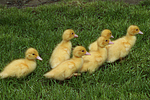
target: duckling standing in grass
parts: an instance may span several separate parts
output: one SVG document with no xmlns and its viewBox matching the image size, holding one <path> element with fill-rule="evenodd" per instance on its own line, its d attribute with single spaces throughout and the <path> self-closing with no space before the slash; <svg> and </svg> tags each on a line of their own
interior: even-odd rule
<svg viewBox="0 0 150 100">
<path fill-rule="evenodd" d="M 130 50 L 134 45 L 136 41 L 136 36 L 134 35 L 139 34 L 143 34 L 140 30 L 138 26 L 132 25 L 127 29 L 127 33 L 126 36 L 125 36 L 114 41 L 111 41 L 115 44 L 112 44 L 112 45 L 108 47 L 108 55 L 107 62 L 110 63 L 115 61 L 119 59 L 120 57 L 121 61 L 123 56 L 124 58 L 127 54 L 128 56 L 128 54 Z"/>
<path fill-rule="evenodd" d="M 58 80 L 63 80 L 71 78 L 74 74 L 74 73 L 79 71 L 83 64 L 83 61 L 82 56 L 85 55 L 90 55 L 86 50 L 85 48 L 81 46 L 78 46 L 74 48 L 73 53 L 73 57 L 69 60 L 67 60 L 63 62 L 56 67 L 54 68 L 49 72 L 44 75 L 46 78 L 52 78 Z"/>
<path fill-rule="evenodd" d="M 51 68 L 54 68 L 61 63 L 66 60 L 70 58 L 70 56 L 72 45 L 70 40 L 76 37 L 78 37 L 78 35 L 76 35 L 74 31 L 72 29 L 68 29 L 66 30 L 65 30 L 62 37 L 64 39 L 54 48 L 56 49 L 54 49 L 49 62 L 51 66 Z"/>
<path fill-rule="evenodd" d="M 84 62 L 82 67 L 80 71 L 81 72 L 87 72 L 87 71 L 91 74 L 92 73 L 96 71 L 94 70 L 96 70 L 106 61 L 107 57 L 107 49 L 104 47 L 109 44 L 114 44 L 110 41 L 109 40 L 109 39 L 105 37 L 99 37 L 97 40 L 97 45 L 98 49 L 96 51 L 92 51 L 88 52 L 92 55 L 87 55 L 83 56 L 83 58 Z"/>
<path fill-rule="evenodd" d="M 42 59 L 39 55 L 36 49 L 32 48 L 30 48 L 26 51 L 25 55 L 25 59 L 20 59 L 12 61 L 10 64 L 8 64 L 0 74 L 0 77 L 3 78 L 12 77 L 16 77 L 18 78 L 23 77 L 27 75 L 33 71 L 34 71 L 36 67 L 36 63 L 35 59 L 42 60 Z"/>
<path fill-rule="evenodd" d="M 108 29 L 104 29 L 101 33 L 101 37 L 105 37 L 109 39 L 110 38 L 115 38 L 112 36 L 112 32 Z M 97 45 L 97 41 L 94 42 L 89 45 L 89 51 L 96 51 L 98 47 Z"/>
</svg>

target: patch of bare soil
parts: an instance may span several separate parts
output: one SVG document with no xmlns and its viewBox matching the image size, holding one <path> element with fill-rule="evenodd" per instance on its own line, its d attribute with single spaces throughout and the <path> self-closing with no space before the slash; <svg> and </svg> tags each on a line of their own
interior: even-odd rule
<svg viewBox="0 0 150 100">
<path fill-rule="evenodd" d="M 7 5 L 8 8 L 11 7 L 23 8 L 26 7 L 36 7 L 36 6 L 45 4 L 52 3 L 60 1 L 61 0 L 0 0 L 0 4 L 3 5 Z"/>
<path fill-rule="evenodd" d="M 16 7 L 20 8 L 29 7 L 36 7 L 36 6 L 45 4 L 57 2 L 62 0 L 0 0 L 0 4 L 3 5 L 7 5 L 8 9 L 10 7 Z M 114 1 L 122 1 L 126 3 L 133 4 L 137 4 L 141 1 L 145 1 L 143 0 L 111 0 Z M 91 1 L 93 0 L 88 0 Z M 107 0 L 102 0 L 105 1 Z"/>
<path fill-rule="evenodd" d="M 120 1 L 131 4 L 137 4 L 141 1 L 145 1 L 143 0 L 111 0 L 114 1 Z M 105 0 L 104 0 L 102 1 L 107 1 Z"/>
</svg>

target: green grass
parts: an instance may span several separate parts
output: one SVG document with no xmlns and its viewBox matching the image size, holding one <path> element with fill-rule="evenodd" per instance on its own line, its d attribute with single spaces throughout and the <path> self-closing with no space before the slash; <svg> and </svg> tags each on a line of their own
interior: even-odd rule
<svg viewBox="0 0 150 100">
<path fill-rule="evenodd" d="M 56 99 L 60 100 L 64 99 L 69 100 L 97 100 L 102 99 L 106 100 L 115 99 L 113 100 L 119 99 L 123 100 L 127 99 L 136 100 L 148 100 L 150 97 L 150 32 L 150 1 L 142 2 L 138 5 L 131 5 L 123 3 L 106 1 L 106 2 L 96 0 L 91 2 L 91 0 L 79 0 L 70 1 L 66 2 L 60 2 L 53 4 L 39 6 L 35 8 L 26 8 L 22 9 L 12 8 L 8 9 L 5 7 L 0 7 L 0 44 L 0 72 L 12 59 L 24 58 L 24 53 L 28 47 L 34 47 L 39 51 L 40 55 L 43 59 L 43 61 L 37 61 L 37 67 L 35 71 L 26 77 L 21 79 L 12 78 L 2 79 L 0 81 L 0 98 L 3 100 L 9 100 L 30 99 L 32 100 L 47 99 L 51 100 Z M 83 73 L 82 76 L 72 78 L 63 82 L 58 81 L 44 78 L 43 74 L 50 70 L 49 63 L 49 59 L 54 48 L 61 40 L 61 36 L 64 30 L 68 28 L 74 29 L 75 33 L 79 35 L 79 38 L 71 40 L 74 47 L 78 45 L 81 45 L 87 48 L 90 43 L 94 41 L 99 37 L 100 33 L 103 29 L 107 28 L 111 30 L 114 37 L 116 37 L 112 41 L 126 34 L 126 30 L 130 24 L 138 25 L 140 29 L 145 35 L 137 35 L 137 40 L 135 46 L 131 50 L 130 54 L 126 57 L 124 61 L 121 63 L 117 61 L 111 64 L 104 63 L 102 67 L 90 76 L 88 73 Z"/>
</svg>

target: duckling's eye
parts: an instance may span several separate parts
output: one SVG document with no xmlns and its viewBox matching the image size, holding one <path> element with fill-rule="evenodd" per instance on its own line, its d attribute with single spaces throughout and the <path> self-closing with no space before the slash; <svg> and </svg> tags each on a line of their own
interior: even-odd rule
<svg viewBox="0 0 150 100">
<path fill-rule="evenodd" d="M 31 54 L 34 55 L 36 54 Z"/>
<path fill-rule="evenodd" d="M 111 33 L 110 32 L 110 34 L 111 34 Z"/>
<path fill-rule="evenodd" d="M 73 32 L 72 35 L 74 34 Z"/>
<path fill-rule="evenodd" d="M 107 42 L 109 40 L 104 40 Z"/>
<path fill-rule="evenodd" d="M 135 30 L 138 31 L 138 29 Z"/>
<path fill-rule="evenodd" d="M 84 52 L 84 50 L 81 51 Z"/>
</svg>

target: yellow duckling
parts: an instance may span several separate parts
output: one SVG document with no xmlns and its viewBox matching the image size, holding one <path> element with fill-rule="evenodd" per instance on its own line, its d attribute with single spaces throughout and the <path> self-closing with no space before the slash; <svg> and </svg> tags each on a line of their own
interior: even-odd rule
<svg viewBox="0 0 150 100">
<path fill-rule="evenodd" d="M 109 39 L 110 38 L 115 38 L 112 36 L 112 32 L 108 29 L 104 29 L 101 33 L 101 37 L 105 37 Z M 98 47 L 97 46 L 97 41 L 94 42 L 89 45 L 89 51 L 96 51 Z"/>
<path fill-rule="evenodd" d="M 74 73 L 79 71 L 82 66 L 83 62 L 82 56 L 85 55 L 90 55 L 86 50 L 85 48 L 81 46 L 78 46 L 74 48 L 73 53 L 73 57 L 69 60 L 67 60 L 63 62 L 56 67 L 54 68 L 43 76 L 47 77 L 45 78 L 52 78 L 58 80 L 63 80 L 71 78 L 74 74 Z"/>
<path fill-rule="evenodd" d="M 69 29 L 65 30 L 62 37 L 63 39 L 55 48 L 53 51 L 53 52 L 49 61 L 49 62 L 51 66 L 51 68 L 54 68 L 62 62 L 70 58 L 70 56 L 72 45 L 70 40 L 74 38 L 74 37 L 78 37 L 78 35 L 76 35 L 74 31 L 72 29 Z"/>
<path fill-rule="evenodd" d="M 23 77 L 27 75 L 33 71 L 34 71 L 36 67 L 36 63 L 35 59 L 42 60 L 42 59 L 39 55 L 36 49 L 32 48 L 30 48 L 26 51 L 25 55 L 25 59 L 21 59 L 15 60 L 8 64 L 0 74 L 0 77 L 3 78 L 12 77 L 16 77 L 18 78 Z"/>
<path fill-rule="evenodd" d="M 87 72 L 87 71 L 91 74 L 92 73 L 96 71 L 94 70 L 96 70 L 106 61 L 107 57 L 107 49 L 104 47 L 109 44 L 114 44 L 110 41 L 109 40 L 109 39 L 105 37 L 99 37 L 97 40 L 97 45 L 98 49 L 94 51 L 92 51 L 88 52 L 92 55 L 88 55 L 84 56 L 83 57 L 84 62 L 82 67 L 80 71 L 81 72 Z"/>
<path fill-rule="evenodd" d="M 115 44 L 112 44 L 112 45 L 108 47 L 108 55 L 107 62 L 110 63 L 115 61 L 119 59 L 120 57 L 121 61 L 123 56 L 124 58 L 127 54 L 128 56 L 128 54 L 130 50 L 134 45 L 136 41 L 136 36 L 134 35 L 139 34 L 143 34 L 140 30 L 138 26 L 132 25 L 127 29 L 127 33 L 126 36 L 125 36 L 114 41 L 111 41 Z"/>
</svg>

